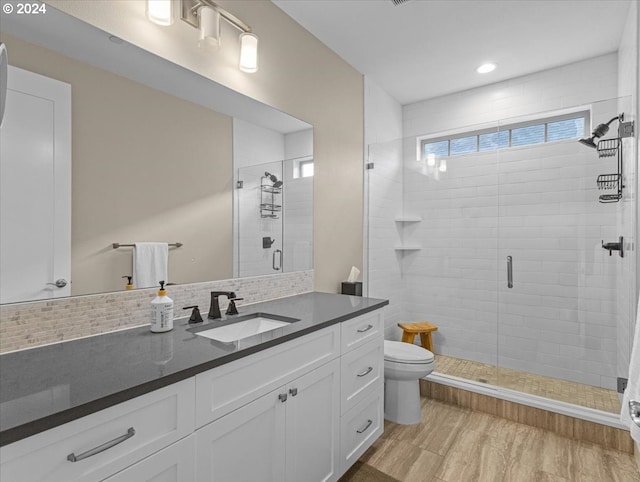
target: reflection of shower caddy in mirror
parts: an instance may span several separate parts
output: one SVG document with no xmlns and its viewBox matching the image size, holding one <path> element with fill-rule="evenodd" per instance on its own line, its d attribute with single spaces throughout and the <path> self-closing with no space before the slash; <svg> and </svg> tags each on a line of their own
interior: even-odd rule
<svg viewBox="0 0 640 482">
<path fill-rule="evenodd" d="M 278 180 L 276 176 L 265 171 L 265 175 L 261 177 L 261 183 L 260 187 L 261 191 L 260 212 L 261 218 L 267 218 L 278 219 L 283 206 L 276 203 L 276 195 L 280 195 L 282 192 L 282 186 L 283 182 Z"/>
</svg>

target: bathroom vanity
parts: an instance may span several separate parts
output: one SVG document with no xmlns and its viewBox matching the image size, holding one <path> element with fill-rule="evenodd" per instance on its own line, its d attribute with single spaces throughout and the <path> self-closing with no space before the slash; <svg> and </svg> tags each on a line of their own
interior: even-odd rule
<svg viewBox="0 0 640 482">
<path fill-rule="evenodd" d="M 320 293 L 310 293 L 239 308 L 240 316 L 252 313 L 268 313 L 300 320 L 268 333 L 247 346 L 239 342 L 223 343 L 200 336 L 195 332 L 221 324 L 205 320 L 203 329 L 178 319 L 172 332 L 154 335 L 142 327 L 0 356 L 1 417 L 0 479 L 7 482 L 30 480 L 73 481 L 78 480 L 141 481 L 163 476 L 162 480 L 189 481 L 294 481 L 337 480 L 383 432 L 383 308 L 388 301 Z"/>
</svg>

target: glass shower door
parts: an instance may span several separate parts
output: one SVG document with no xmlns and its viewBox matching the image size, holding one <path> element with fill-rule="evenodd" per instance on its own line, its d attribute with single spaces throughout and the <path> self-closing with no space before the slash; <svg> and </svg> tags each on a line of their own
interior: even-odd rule
<svg viewBox="0 0 640 482">
<path fill-rule="evenodd" d="M 566 117 L 559 120 L 519 127 L 507 120 L 501 130 L 510 131 L 517 144 L 498 152 L 499 183 L 498 268 L 498 386 L 508 389 L 610 412 L 620 411 L 615 380 L 625 368 L 621 352 L 620 312 L 629 309 L 620 290 L 625 263 L 632 262 L 602 249 L 602 243 L 617 241 L 622 232 L 630 229 L 622 211 L 631 207 L 623 200 L 618 203 L 599 203 L 598 175 L 616 171 L 617 163 L 609 158 L 600 158 L 597 151 L 577 142 L 576 137 L 588 137 L 592 127 Z M 620 107 L 619 100 L 594 103 L 588 112 L 593 126 L 616 115 Z M 554 140 L 560 129 L 585 129 L 564 140 Z M 517 146 L 518 136 L 529 136 L 522 147 Z"/>
</svg>

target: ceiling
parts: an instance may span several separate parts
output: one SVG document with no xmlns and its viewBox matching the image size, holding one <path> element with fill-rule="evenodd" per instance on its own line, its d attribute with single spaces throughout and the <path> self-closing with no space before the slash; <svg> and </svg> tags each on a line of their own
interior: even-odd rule
<svg viewBox="0 0 640 482">
<path fill-rule="evenodd" d="M 360 72 L 371 79 L 403 105 L 516 77 L 616 51 L 619 44 L 629 8 L 632 0 L 609 0 L 605 2 L 586 0 L 409 0 L 397 6 L 390 0 L 271 0 L 281 9 Z M 491 61 L 499 66 L 490 74 L 478 74 L 475 70 L 480 64 Z"/>
</svg>

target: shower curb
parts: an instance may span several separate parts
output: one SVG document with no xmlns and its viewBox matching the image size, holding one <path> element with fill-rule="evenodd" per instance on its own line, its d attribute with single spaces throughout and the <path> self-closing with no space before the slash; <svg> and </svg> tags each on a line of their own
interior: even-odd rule
<svg viewBox="0 0 640 482">
<path fill-rule="evenodd" d="M 461 378 L 433 373 L 420 380 L 420 392 L 422 396 L 472 410 L 486 413 L 517 422 L 547 430 L 572 439 L 589 442 L 630 454 L 634 454 L 634 444 L 626 427 L 620 422 L 618 414 L 608 413 L 545 398 L 483 384 L 477 384 Z"/>
</svg>

